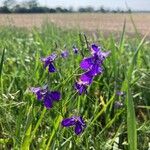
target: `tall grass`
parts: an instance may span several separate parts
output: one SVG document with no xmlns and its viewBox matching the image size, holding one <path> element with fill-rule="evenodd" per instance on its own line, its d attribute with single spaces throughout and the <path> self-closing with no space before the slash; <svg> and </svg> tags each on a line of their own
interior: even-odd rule
<svg viewBox="0 0 150 150">
<path fill-rule="evenodd" d="M 139 35 L 132 38 L 125 33 L 125 22 L 124 24 L 123 31 L 120 37 L 121 40 L 116 39 L 113 34 L 107 37 L 103 37 L 97 33 L 97 38 L 81 33 L 77 30 L 66 30 L 56 27 L 52 24 L 44 24 L 41 30 L 35 28 L 30 32 L 24 29 L 10 28 L 0 28 L 0 76 L 1 84 L 0 88 L 1 92 L 0 99 L 0 148 L 3 149 L 47 149 L 94 149 L 98 150 L 121 149 L 128 149 L 132 150 L 139 149 L 148 149 L 150 138 L 149 132 L 150 128 L 150 117 L 149 110 L 150 104 L 149 100 L 150 94 L 149 90 L 150 84 L 150 53 L 149 48 L 150 44 L 149 39 L 141 38 Z M 103 51 L 111 50 L 111 53 L 104 63 L 104 70 L 103 74 L 95 78 L 93 83 L 88 89 L 88 94 L 80 96 L 77 94 L 73 87 L 75 81 L 82 72 L 79 65 L 84 56 L 89 56 L 89 52 L 88 48 L 92 42 L 102 46 Z M 37 101 L 36 97 L 29 91 L 30 87 L 42 86 L 48 83 L 51 90 L 59 90 L 62 94 L 62 98 L 59 103 L 55 103 L 53 108 L 49 110 L 45 109 L 41 102 Z M 61 125 L 61 120 L 72 115 L 82 115 L 86 122 L 87 126 L 82 134 L 78 136 L 74 134 L 72 128 L 63 128 Z M 69 49 L 69 57 L 65 59 L 60 57 L 54 62 L 58 72 L 50 75 L 43 67 L 40 58 L 47 56 L 53 52 L 60 54 L 63 49 Z M 75 55 L 72 50 L 73 43 L 79 48 L 80 53 Z M 122 96 L 116 95 L 117 90 L 126 93 Z M 120 107 L 115 107 L 117 102 L 124 104 Z"/>
</svg>

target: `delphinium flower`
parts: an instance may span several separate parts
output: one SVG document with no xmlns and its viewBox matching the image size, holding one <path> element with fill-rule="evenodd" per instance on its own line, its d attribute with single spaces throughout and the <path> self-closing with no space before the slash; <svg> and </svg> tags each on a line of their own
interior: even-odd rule
<svg viewBox="0 0 150 150">
<path fill-rule="evenodd" d="M 43 89 L 39 87 L 32 87 L 30 90 L 35 94 L 38 100 L 43 101 L 44 105 L 47 109 L 49 109 L 53 107 L 53 102 L 55 101 L 59 101 L 61 99 L 61 95 L 60 92 L 56 91 L 50 91 L 46 88 Z"/>
<path fill-rule="evenodd" d="M 41 58 L 41 60 L 44 64 L 44 68 L 48 67 L 49 72 L 56 72 L 56 68 L 54 66 L 54 60 L 56 59 L 57 55 L 54 53 L 53 53 L 47 57 L 43 58 Z"/>
<path fill-rule="evenodd" d="M 75 46 L 73 46 L 73 52 L 76 54 L 78 54 L 78 48 Z"/>
<path fill-rule="evenodd" d="M 110 53 L 111 52 L 103 52 L 102 53 L 101 48 L 94 44 L 92 44 L 91 47 L 91 54 L 92 56 L 85 58 L 81 61 L 80 65 L 81 69 L 85 71 L 80 77 L 79 80 L 80 81 L 82 82 L 82 87 L 86 87 L 91 84 L 95 76 L 99 75 L 103 72 L 103 68 L 102 66 L 103 62 Z M 84 92 L 79 92 L 79 94 L 81 94 Z M 80 88 L 76 88 L 77 91 L 78 90 Z M 78 85 L 77 81 L 76 84 Z"/>
<path fill-rule="evenodd" d="M 126 94 L 122 91 L 118 91 L 117 90 L 116 95 L 120 96 L 124 96 Z"/>
<path fill-rule="evenodd" d="M 69 56 L 69 52 L 66 50 L 62 51 L 61 54 L 62 58 L 67 58 Z"/>
<path fill-rule="evenodd" d="M 63 119 L 61 123 L 63 125 L 61 126 L 68 127 L 74 126 L 74 131 L 76 135 L 78 135 L 83 132 L 83 131 L 86 126 L 86 125 L 82 117 L 80 116 L 74 116 L 70 118 L 67 118 Z"/>
<path fill-rule="evenodd" d="M 94 77 L 95 76 L 102 73 L 103 69 L 102 68 L 102 64 L 103 62 L 110 53 L 111 52 L 103 52 L 102 53 L 101 48 L 94 44 L 92 44 L 91 47 L 91 52 L 92 56 L 84 59 L 81 61 L 80 66 L 83 70 L 88 71 L 90 75 Z"/>
<path fill-rule="evenodd" d="M 87 85 L 85 83 L 80 80 L 76 82 L 75 83 L 74 88 L 76 89 L 79 94 L 80 95 L 84 93 L 87 93 Z"/>
<path fill-rule="evenodd" d="M 116 101 L 114 104 L 114 108 L 117 109 L 122 108 L 123 107 L 123 103 L 119 101 Z"/>
</svg>

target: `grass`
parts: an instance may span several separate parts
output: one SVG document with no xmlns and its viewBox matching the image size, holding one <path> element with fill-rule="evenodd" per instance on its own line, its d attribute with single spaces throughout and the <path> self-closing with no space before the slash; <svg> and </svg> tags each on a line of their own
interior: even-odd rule
<svg viewBox="0 0 150 150">
<path fill-rule="evenodd" d="M 24 29 L 20 29 L 13 27 L 0 28 L 0 81 L 0 149 L 21 149 L 25 150 L 32 149 L 41 149 L 45 150 L 52 149 L 86 149 L 105 150 L 114 149 L 145 150 L 149 148 L 150 134 L 149 135 L 150 127 L 150 100 L 149 102 L 150 92 L 149 88 L 150 86 L 150 53 L 149 49 L 150 43 L 147 39 L 138 36 L 133 38 L 126 35 L 126 24 L 124 21 L 123 31 L 118 41 L 112 33 L 106 38 L 97 32 L 97 37 L 84 34 L 76 29 L 61 29 L 52 24 L 44 24 L 41 30 L 35 28 L 31 31 Z M 111 50 L 111 54 L 104 63 L 104 70 L 103 74 L 95 78 L 93 83 L 88 89 L 88 94 L 80 96 L 77 94 L 73 87 L 75 81 L 82 72 L 79 65 L 84 56 L 90 56 L 88 47 L 92 42 L 102 46 L 103 51 Z M 59 103 L 55 103 L 53 109 L 46 110 L 43 106 L 29 90 L 30 87 L 42 86 L 47 84 L 51 90 L 59 90 L 62 94 L 62 98 Z M 81 135 L 75 135 L 72 128 L 63 128 L 60 123 L 62 119 L 73 115 L 82 115 L 86 122 L 87 127 Z M 63 49 L 68 49 L 70 53 L 68 58 L 64 59 L 60 57 L 55 61 L 55 65 L 58 71 L 51 75 L 44 68 L 39 58 L 47 56 L 54 51 L 59 55 Z M 80 49 L 80 54 L 74 55 L 72 48 L 73 43 Z M 123 107 L 116 109 L 114 106 L 116 101 L 123 103 Z M 117 96 L 115 92 L 120 91 L 126 92 L 124 96 Z"/>
</svg>

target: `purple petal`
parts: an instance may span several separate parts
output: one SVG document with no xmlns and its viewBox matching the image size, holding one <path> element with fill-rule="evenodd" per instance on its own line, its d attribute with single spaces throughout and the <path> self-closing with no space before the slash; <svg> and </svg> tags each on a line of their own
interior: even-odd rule
<svg viewBox="0 0 150 150">
<path fill-rule="evenodd" d="M 48 71 L 49 69 L 49 72 L 55 72 L 56 70 L 53 64 L 51 62 L 49 65 Z"/>
<path fill-rule="evenodd" d="M 80 66 L 83 70 L 87 70 L 91 68 L 93 64 L 93 60 L 94 62 L 93 57 L 88 57 L 90 58 L 86 58 L 81 61 Z"/>
<path fill-rule="evenodd" d="M 117 91 L 116 94 L 119 96 L 123 96 L 125 93 L 121 91 Z"/>
<path fill-rule="evenodd" d="M 83 131 L 82 128 L 81 124 L 77 123 L 76 122 L 75 131 L 76 135 L 78 135 Z"/>
<path fill-rule="evenodd" d="M 74 45 L 73 48 L 73 50 L 76 55 L 78 52 L 78 47 L 77 49 Z"/>
<path fill-rule="evenodd" d="M 57 56 L 55 53 L 53 53 L 47 57 L 43 58 L 41 58 L 41 61 L 44 62 L 44 67 L 46 68 L 50 63 L 54 61 Z"/>
<path fill-rule="evenodd" d="M 92 73 L 91 75 L 90 72 L 87 72 L 83 74 L 80 76 L 80 79 L 84 84 L 89 85 L 92 83 L 93 79 Z"/>
<path fill-rule="evenodd" d="M 80 117 L 82 116 L 78 117 L 78 121 L 84 128 L 86 125 L 82 117 Z"/>
<path fill-rule="evenodd" d="M 100 50 L 100 46 L 99 48 L 96 44 L 92 44 L 91 47 L 91 49 L 92 55 L 98 53 Z"/>
<path fill-rule="evenodd" d="M 89 74 L 91 74 L 91 76 L 95 76 L 102 73 L 102 71 L 103 71 L 101 66 L 99 64 L 95 64 L 91 67 L 93 68 L 89 71 Z"/>
<path fill-rule="evenodd" d="M 38 100 L 41 100 L 43 97 L 44 93 L 43 93 L 41 88 L 40 87 L 34 88 L 36 87 L 33 87 L 29 89 L 34 93 L 35 94 L 36 94 Z"/>
<path fill-rule="evenodd" d="M 61 55 L 63 58 L 67 58 L 69 56 L 69 52 L 67 51 L 62 51 Z"/>
<path fill-rule="evenodd" d="M 107 52 L 105 52 L 99 51 L 97 54 L 99 60 L 102 62 L 107 58 L 105 57 L 108 57 L 110 53 L 109 51 Z"/>
<path fill-rule="evenodd" d="M 51 99 L 55 101 L 57 101 L 61 99 L 61 95 L 60 92 L 56 91 L 52 91 L 50 94 Z"/>
<path fill-rule="evenodd" d="M 53 104 L 53 102 L 51 98 L 49 93 L 47 93 L 44 98 L 44 106 L 48 109 L 52 108 Z"/>
<path fill-rule="evenodd" d="M 101 55 L 105 58 L 109 56 L 110 55 L 110 51 L 106 52 L 101 52 Z"/>
<path fill-rule="evenodd" d="M 80 95 L 84 93 L 87 93 L 87 86 L 83 84 L 81 84 L 78 82 L 76 82 L 74 86 L 76 90 L 77 90 Z M 80 82 L 81 82 L 81 81 L 80 80 Z"/>
<path fill-rule="evenodd" d="M 32 87 L 30 88 L 31 92 L 36 93 L 40 91 L 42 89 L 39 87 Z"/>
<path fill-rule="evenodd" d="M 123 103 L 119 101 L 116 101 L 114 104 L 114 108 L 117 109 L 122 108 L 123 107 Z"/>
<path fill-rule="evenodd" d="M 76 124 L 75 118 L 73 117 L 71 118 L 69 118 L 63 119 L 61 123 L 63 127 L 64 126 L 67 127 L 72 126 Z"/>
</svg>

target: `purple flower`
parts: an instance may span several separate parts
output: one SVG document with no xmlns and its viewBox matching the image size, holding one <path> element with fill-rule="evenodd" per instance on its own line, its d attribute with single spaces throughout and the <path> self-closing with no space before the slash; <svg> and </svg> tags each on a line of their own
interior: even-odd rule
<svg viewBox="0 0 150 150">
<path fill-rule="evenodd" d="M 78 48 L 75 46 L 73 46 L 73 52 L 76 54 L 78 54 Z"/>
<path fill-rule="evenodd" d="M 44 106 L 48 109 L 53 107 L 53 102 L 55 101 L 59 101 L 61 99 L 61 95 L 60 92 L 56 91 L 48 91 L 47 89 L 43 89 L 39 87 L 35 88 L 36 87 L 32 87 L 31 90 L 34 94 L 36 94 L 38 100 L 42 100 L 44 104 Z"/>
<path fill-rule="evenodd" d="M 123 103 L 119 101 L 116 101 L 114 104 L 114 108 L 117 109 L 122 108 L 123 107 Z"/>
<path fill-rule="evenodd" d="M 80 66 L 84 71 L 87 71 L 81 75 L 79 80 L 80 81 L 75 83 L 75 88 L 81 96 L 82 93 L 86 93 L 87 86 L 91 84 L 95 76 L 100 75 L 103 71 L 102 64 L 103 62 L 109 54 L 111 52 L 103 52 L 102 53 L 101 48 L 94 44 L 92 44 L 91 47 L 91 52 L 92 56 L 90 57 L 85 58 L 81 61 Z"/>
<path fill-rule="evenodd" d="M 47 57 L 43 58 L 41 58 L 41 61 L 44 62 L 44 68 L 48 67 L 49 72 L 55 72 L 56 70 L 54 66 L 54 63 L 53 63 L 55 59 L 57 56 L 55 53 L 53 53 Z"/>
<path fill-rule="evenodd" d="M 111 52 L 102 52 L 100 48 L 101 47 L 96 46 L 98 45 L 92 44 L 91 48 L 91 52 L 92 56 L 84 59 L 81 61 L 80 66 L 83 70 L 89 71 L 90 74 L 92 74 L 90 75 L 94 77 L 95 76 L 102 73 L 102 64 L 105 59 L 109 54 Z"/>
<path fill-rule="evenodd" d="M 61 52 L 61 56 L 64 58 L 67 58 L 69 56 L 69 52 L 66 50 Z"/>
<path fill-rule="evenodd" d="M 80 77 L 80 81 L 81 79 L 82 84 L 89 85 L 92 83 L 93 79 L 93 75 L 91 71 L 90 71 L 83 73 Z"/>
<path fill-rule="evenodd" d="M 67 127 L 74 126 L 74 131 L 76 135 L 78 135 L 83 132 L 84 128 L 86 127 L 85 122 L 84 122 L 82 117 L 80 116 L 74 116 L 70 118 L 67 118 L 63 119 L 61 123 L 63 125 L 61 126 Z"/>
<path fill-rule="evenodd" d="M 77 82 L 76 82 L 74 86 L 74 87 L 80 95 L 84 93 L 87 93 L 87 85 L 83 82 L 81 80 Z"/>
<path fill-rule="evenodd" d="M 36 94 L 38 100 L 42 100 L 43 97 L 47 91 L 48 90 L 42 89 L 39 87 L 31 87 L 30 90 L 35 94 Z"/>
<path fill-rule="evenodd" d="M 125 95 L 125 93 L 121 91 L 117 91 L 116 94 L 116 95 L 121 96 Z"/>
</svg>

